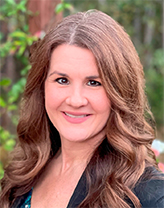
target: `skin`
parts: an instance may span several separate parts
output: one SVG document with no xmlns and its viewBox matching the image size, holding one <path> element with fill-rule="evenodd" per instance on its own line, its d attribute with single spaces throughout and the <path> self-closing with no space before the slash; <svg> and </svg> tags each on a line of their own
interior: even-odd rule
<svg viewBox="0 0 164 208">
<path fill-rule="evenodd" d="M 31 202 L 32 208 L 38 207 L 43 208 L 47 207 L 64 208 L 66 207 L 83 172 L 86 167 L 88 161 L 97 145 L 105 138 L 105 126 L 110 114 L 111 105 L 104 88 L 101 84 L 101 80 L 99 76 L 98 70 L 95 59 L 91 51 L 90 50 L 71 45 L 59 45 L 53 52 L 51 58 L 50 67 L 47 78 L 45 82 L 45 107 L 50 120 L 59 132 L 61 140 L 61 148 L 57 155 L 52 160 L 40 178 L 34 189 Z"/>
</svg>

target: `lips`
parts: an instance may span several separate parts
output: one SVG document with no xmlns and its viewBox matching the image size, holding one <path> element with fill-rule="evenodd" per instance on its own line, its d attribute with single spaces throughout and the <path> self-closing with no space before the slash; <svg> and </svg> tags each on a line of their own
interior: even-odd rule
<svg viewBox="0 0 164 208">
<path fill-rule="evenodd" d="M 82 123 L 88 119 L 91 115 L 92 114 L 81 113 L 63 112 L 63 115 L 66 120 L 71 123 L 77 124 Z"/>
</svg>

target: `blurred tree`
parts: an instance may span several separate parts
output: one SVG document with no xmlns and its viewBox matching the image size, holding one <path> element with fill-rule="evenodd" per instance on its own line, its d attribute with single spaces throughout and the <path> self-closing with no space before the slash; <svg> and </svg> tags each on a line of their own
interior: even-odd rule
<svg viewBox="0 0 164 208">
<path fill-rule="evenodd" d="M 62 12 L 61 12 L 56 15 L 54 11 L 56 7 L 60 2 L 61 4 L 61 0 L 51 1 L 53 0 L 39 0 L 41 1 L 28 0 L 27 9 L 31 11 L 32 11 L 32 15 L 29 15 L 28 19 L 29 29 L 30 33 L 33 35 L 37 33 L 39 31 L 44 31 L 46 32 L 51 26 L 51 24 L 55 25 L 56 23 L 62 19 Z"/>
</svg>

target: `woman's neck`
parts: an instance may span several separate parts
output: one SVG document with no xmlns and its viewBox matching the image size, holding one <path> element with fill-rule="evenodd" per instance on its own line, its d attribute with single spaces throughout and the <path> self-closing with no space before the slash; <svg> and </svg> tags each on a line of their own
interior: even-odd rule
<svg viewBox="0 0 164 208">
<path fill-rule="evenodd" d="M 90 140 L 82 142 L 72 142 L 65 140 L 61 140 L 61 148 L 56 155 L 54 159 L 54 167 L 58 168 L 58 173 L 61 174 L 66 173 L 64 172 L 70 171 L 74 169 L 85 169 L 89 161 L 92 156 L 94 151 L 98 145 L 99 145 L 100 141 L 99 142 L 95 140 L 94 141 Z"/>
</svg>

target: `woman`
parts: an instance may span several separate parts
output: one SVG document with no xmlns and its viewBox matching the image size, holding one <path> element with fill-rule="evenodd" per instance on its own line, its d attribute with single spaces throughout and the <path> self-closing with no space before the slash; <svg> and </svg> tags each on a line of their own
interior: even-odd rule
<svg viewBox="0 0 164 208">
<path fill-rule="evenodd" d="M 110 207 L 114 208 L 145 207 L 163 207 L 164 203 L 163 180 L 162 175 L 158 172 L 154 155 L 151 149 L 151 144 L 154 138 L 154 131 L 146 120 L 145 115 L 151 115 L 149 110 L 144 92 L 144 85 L 143 69 L 136 51 L 126 32 L 109 16 L 99 11 L 89 11 L 85 13 L 79 13 L 67 17 L 47 34 L 42 41 L 38 42 L 32 52 L 30 59 L 32 67 L 29 73 L 22 103 L 22 112 L 17 129 L 19 140 L 19 144 L 15 150 L 12 161 L 6 169 L 2 184 L 1 207 L 24 207 L 39 208 L 48 207 L 63 208 L 67 207 L 72 208 L 78 207 L 103 208 Z"/>
</svg>

